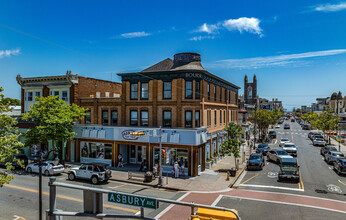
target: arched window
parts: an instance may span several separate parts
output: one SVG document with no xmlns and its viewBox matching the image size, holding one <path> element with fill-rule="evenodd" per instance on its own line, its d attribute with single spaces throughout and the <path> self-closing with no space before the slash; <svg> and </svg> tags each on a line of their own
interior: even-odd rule
<svg viewBox="0 0 346 220">
<path fill-rule="evenodd" d="M 250 87 L 252 86 L 248 87 L 248 98 L 251 99 L 252 99 L 252 87 Z"/>
</svg>

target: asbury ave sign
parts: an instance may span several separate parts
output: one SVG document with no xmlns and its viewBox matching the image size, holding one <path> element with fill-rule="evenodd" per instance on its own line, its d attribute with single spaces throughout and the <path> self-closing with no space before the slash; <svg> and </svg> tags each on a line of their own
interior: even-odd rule
<svg viewBox="0 0 346 220">
<path fill-rule="evenodd" d="M 124 194 L 118 193 L 108 192 L 108 201 L 111 202 L 118 203 L 122 204 L 135 206 L 145 208 L 153 209 L 157 209 L 158 207 L 158 203 L 156 199 L 138 196 Z"/>
</svg>

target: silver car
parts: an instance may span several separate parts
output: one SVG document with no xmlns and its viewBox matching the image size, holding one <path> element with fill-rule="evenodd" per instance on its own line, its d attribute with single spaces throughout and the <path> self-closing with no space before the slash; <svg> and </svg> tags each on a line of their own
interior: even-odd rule
<svg viewBox="0 0 346 220">
<path fill-rule="evenodd" d="M 267 154 L 267 160 L 270 161 L 270 160 L 273 161 L 278 162 L 276 163 L 281 164 L 282 158 L 293 158 L 293 157 L 289 155 L 286 151 L 280 150 L 270 150 Z"/>
<path fill-rule="evenodd" d="M 325 143 L 324 139 L 320 138 L 315 138 L 313 141 L 313 146 L 325 146 L 326 143 Z"/>
<path fill-rule="evenodd" d="M 279 145 L 281 148 L 284 144 L 285 146 L 285 143 L 289 143 L 290 142 L 288 138 L 281 138 Z"/>
<path fill-rule="evenodd" d="M 45 161 L 43 162 L 42 163 L 42 174 L 46 175 L 46 176 L 58 174 L 64 172 L 64 166 L 60 164 L 55 165 L 53 161 Z M 29 173 L 39 173 L 39 163 L 37 162 L 35 163 L 33 163 L 26 166 L 26 171 Z"/>
<path fill-rule="evenodd" d="M 329 164 L 334 162 L 338 160 L 337 159 L 341 158 L 345 158 L 344 157 L 343 153 L 336 151 L 329 151 L 326 155 L 325 153 L 325 158 L 324 156 L 325 161 Z"/>
</svg>

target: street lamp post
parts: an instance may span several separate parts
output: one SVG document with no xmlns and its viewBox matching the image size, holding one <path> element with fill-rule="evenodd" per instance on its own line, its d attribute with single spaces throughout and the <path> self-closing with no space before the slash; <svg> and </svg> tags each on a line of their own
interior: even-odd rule
<svg viewBox="0 0 346 220">
<path fill-rule="evenodd" d="M 160 131 L 159 138 L 159 143 L 160 141 L 159 150 L 160 154 L 159 155 L 159 174 L 158 185 L 162 185 L 162 129 L 160 125 L 160 128 L 159 133 Z"/>
<path fill-rule="evenodd" d="M 54 149 L 48 152 L 45 158 L 46 159 L 42 158 L 44 157 L 42 153 L 43 152 L 40 152 L 39 161 L 39 220 L 42 220 L 42 161 L 45 160 L 47 160 L 50 153 L 54 151 L 54 158 L 55 160 L 57 155 L 57 151 L 58 150 Z"/>
</svg>

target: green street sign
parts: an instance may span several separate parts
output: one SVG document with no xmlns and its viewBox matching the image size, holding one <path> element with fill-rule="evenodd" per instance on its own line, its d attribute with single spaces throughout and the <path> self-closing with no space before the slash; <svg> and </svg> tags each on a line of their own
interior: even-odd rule
<svg viewBox="0 0 346 220">
<path fill-rule="evenodd" d="M 156 199 L 144 197 L 139 196 L 129 195 L 118 193 L 108 192 L 108 201 L 111 202 L 134 206 L 139 207 L 153 209 L 157 209 L 158 207 L 158 203 Z"/>
</svg>

